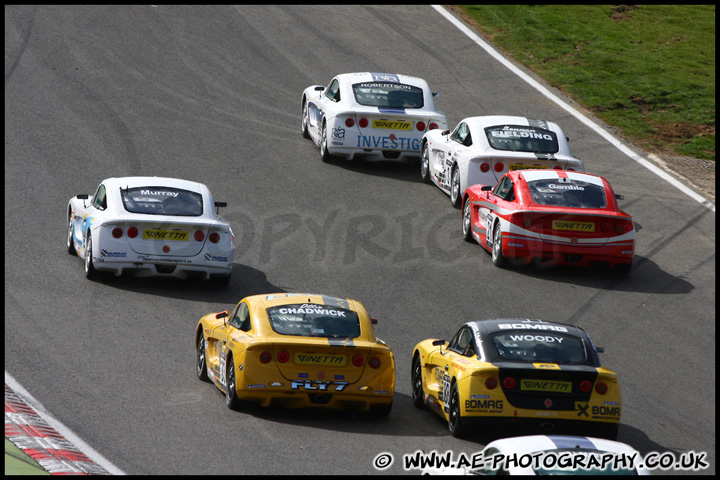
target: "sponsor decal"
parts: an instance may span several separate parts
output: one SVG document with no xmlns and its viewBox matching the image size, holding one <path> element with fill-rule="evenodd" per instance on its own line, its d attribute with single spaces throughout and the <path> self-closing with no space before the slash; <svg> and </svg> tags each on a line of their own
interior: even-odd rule
<svg viewBox="0 0 720 480">
<path fill-rule="evenodd" d="M 560 344 L 565 339 L 562 337 L 545 336 L 533 335 L 510 335 L 510 339 L 513 341 L 526 341 L 530 342 L 534 341 L 537 342 L 556 343 L 556 342 Z"/>
<path fill-rule="evenodd" d="M 254 389 L 257 388 L 266 388 L 266 385 L 264 384 L 250 384 L 252 385 L 248 385 L 248 388 Z"/>
<path fill-rule="evenodd" d="M 616 417 L 620 415 L 620 407 L 614 406 L 615 407 L 601 406 L 592 406 L 592 416 L 612 416 Z"/>
<path fill-rule="evenodd" d="M 388 136 L 357 136 L 357 147 L 368 149 L 372 148 L 385 150 L 400 149 L 405 150 L 420 151 L 420 138 L 399 138 L 394 135 Z"/>
<path fill-rule="evenodd" d="M 594 232 L 595 230 L 595 224 L 591 222 L 576 222 L 557 220 L 552 220 L 552 229 L 557 230 L 575 231 Z"/>
<path fill-rule="evenodd" d="M 229 258 L 225 256 L 219 256 L 213 255 L 209 253 L 205 253 L 204 258 L 207 261 L 229 262 Z"/>
<path fill-rule="evenodd" d="M 310 354 L 300 353 L 296 353 L 294 360 L 296 364 L 307 365 L 318 365 L 341 366 L 346 366 L 346 357 L 339 355 Z"/>
<path fill-rule="evenodd" d="M 139 256 L 139 260 L 150 263 L 160 262 L 165 263 L 171 263 L 182 264 L 186 263 L 188 264 L 193 262 L 189 259 L 165 258 L 146 256 Z"/>
<path fill-rule="evenodd" d="M 145 190 L 141 189 L 140 191 L 141 195 L 156 196 L 162 196 L 177 197 L 179 193 L 179 192 L 168 191 L 158 190 Z"/>
<path fill-rule="evenodd" d="M 345 139 L 345 129 L 343 128 L 336 128 L 332 127 L 332 132 L 331 134 L 333 138 L 340 139 Z"/>
<path fill-rule="evenodd" d="M 504 400 L 470 400 L 465 400 L 465 409 L 497 410 L 502 410 L 504 407 Z"/>
<path fill-rule="evenodd" d="M 167 230 L 152 229 L 150 230 L 143 230 L 143 239 L 150 240 L 170 240 L 185 241 L 189 241 L 189 234 L 187 231 Z"/>
<path fill-rule="evenodd" d="M 562 326 L 547 324 L 514 323 L 510 324 L 499 324 L 497 328 L 504 329 L 513 329 L 520 330 L 524 329 L 533 330 L 542 330 L 562 332 L 568 332 L 567 328 Z"/>
<path fill-rule="evenodd" d="M 548 184 L 547 187 L 551 189 L 560 190 L 564 190 L 583 191 L 586 189 L 585 188 L 574 184 Z"/>
<path fill-rule="evenodd" d="M 314 381 L 304 380 L 293 380 L 291 383 L 291 389 L 296 390 L 330 391 L 328 387 L 334 387 L 334 391 L 339 392 L 343 391 L 349 384 L 349 382 L 328 381 L 324 382 L 319 380 Z"/>
<path fill-rule="evenodd" d="M 494 130 L 490 131 L 492 136 L 500 138 L 515 138 L 536 139 L 552 141 L 555 140 L 551 134 L 539 132 L 533 129 L 526 129 L 506 126 L 501 130 Z"/>
<path fill-rule="evenodd" d="M 373 392 L 376 394 L 385 395 L 387 395 L 389 394 L 389 391 L 378 390 Z"/>
<path fill-rule="evenodd" d="M 127 253 L 125 252 L 120 251 L 114 252 L 116 251 L 108 251 L 104 249 L 101 249 L 101 257 L 116 258 L 123 258 L 127 257 Z"/>
<path fill-rule="evenodd" d="M 470 399 L 488 399 L 489 397 L 489 395 L 470 395 Z"/>
<path fill-rule="evenodd" d="M 375 120 L 372 121 L 372 127 L 378 129 L 383 129 L 404 130 L 408 131 L 412 130 L 412 126 L 411 122 L 401 121 Z"/>
<path fill-rule="evenodd" d="M 540 363 L 533 363 L 533 367 L 540 369 L 546 369 L 561 370 L 561 369 L 558 364 Z"/>
<path fill-rule="evenodd" d="M 589 409 L 590 405 L 587 403 L 579 402 L 575 402 L 575 410 L 578 411 L 577 417 L 589 417 L 589 415 L 587 411 Z"/>
<path fill-rule="evenodd" d="M 346 318 L 346 312 L 338 310 L 322 308 L 321 306 L 306 304 L 296 308 L 295 307 L 279 308 L 277 311 L 281 314 L 319 314 L 340 317 Z"/>
<path fill-rule="evenodd" d="M 521 170 L 530 169 L 546 169 L 550 167 L 546 166 L 527 165 L 515 164 L 510 164 L 508 168 L 509 171 Z"/>
<path fill-rule="evenodd" d="M 373 80 L 377 82 L 386 82 L 399 83 L 399 78 L 396 74 L 378 73 L 371 73 Z M 365 84 L 362 86 L 375 86 L 378 84 L 374 84 Z M 392 87 L 396 87 L 396 85 L 392 85 Z M 408 88 L 407 86 L 404 87 Z"/>
<path fill-rule="evenodd" d="M 520 383 L 521 390 L 526 391 L 538 391 L 553 392 L 570 393 L 572 390 L 572 382 L 556 381 L 534 380 L 522 379 Z"/>
</svg>

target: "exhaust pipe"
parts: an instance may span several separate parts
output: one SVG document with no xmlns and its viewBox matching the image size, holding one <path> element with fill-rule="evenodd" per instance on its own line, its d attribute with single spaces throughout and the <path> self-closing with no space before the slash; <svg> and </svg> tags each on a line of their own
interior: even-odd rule
<svg viewBox="0 0 720 480">
<path fill-rule="evenodd" d="M 544 431 L 549 432 L 553 430 L 554 430 L 555 426 L 554 423 L 550 422 L 543 422 L 541 425 L 541 427 Z"/>
</svg>

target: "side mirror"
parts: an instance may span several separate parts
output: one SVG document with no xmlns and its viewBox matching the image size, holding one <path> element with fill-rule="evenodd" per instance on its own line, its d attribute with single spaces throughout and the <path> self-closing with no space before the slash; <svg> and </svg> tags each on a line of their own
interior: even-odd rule
<svg viewBox="0 0 720 480">
<path fill-rule="evenodd" d="M 437 339 L 439 340 L 434 340 L 432 343 L 433 346 L 441 346 L 445 344 L 445 340 L 443 339 Z"/>
<path fill-rule="evenodd" d="M 77 197 L 76 198 L 84 200 L 89 198 L 89 195 L 87 194 L 79 194 L 75 196 Z"/>
<path fill-rule="evenodd" d="M 440 94 L 439 92 L 432 92 L 432 97 L 437 98 L 441 95 Z"/>
<path fill-rule="evenodd" d="M 313 89 L 316 91 L 321 92 L 325 90 L 325 87 L 323 86 L 317 86 Z"/>
<path fill-rule="evenodd" d="M 492 190 L 492 186 L 488 185 L 484 185 L 481 187 L 481 191 L 490 191 Z"/>
<path fill-rule="evenodd" d="M 220 213 L 219 212 L 219 208 L 226 208 L 227 206 L 227 202 L 214 202 L 214 206 L 216 207 L 216 214 Z"/>
<path fill-rule="evenodd" d="M 624 200 L 624 196 L 623 195 L 615 194 L 615 198 L 618 200 Z"/>
<path fill-rule="evenodd" d="M 596 351 L 599 353 L 604 353 L 604 347 L 596 347 Z"/>
<path fill-rule="evenodd" d="M 222 318 L 224 319 L 228 317 L 229 316 L 229 312 L 226 310 L 215 315 L 216 319 L 220 319 Z M 224 321 L 224 324 L 226 324 L 226 321 Z"/>
<path fill-rule="evenodd" d="M 449 128 L 448 130 L 444 130 L 441 134 L 441 135 L 445 136 L 449 135 L 450 131 Z"/>
<path fill-rule="evenodd" d="M 378 323 L 378 319 L 374 318 L 371 318 L 371 321 L 372 325 L 377 325 Z"/>
</svg>

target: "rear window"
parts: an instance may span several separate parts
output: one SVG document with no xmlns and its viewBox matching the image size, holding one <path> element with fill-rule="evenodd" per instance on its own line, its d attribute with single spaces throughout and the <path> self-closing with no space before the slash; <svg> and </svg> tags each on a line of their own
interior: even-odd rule
<svg viewBox="0 0 720 480">
<path fill-rule="evenodd" d="M 166 187 L 136 187 L 138 188 L 121 189 L 121 196 L 125 210 L 132 213 L 162 215 L 185 216 L 201 216 L 203 211 L 203 202 L 201 194 L 181 189 Z"/>
<path fill-rule="evenodd" d="M 597 209 L 606 208 L 607 202 L 604 186 L 579 180 L 567 178 L 562 179 L 547 179 L 528 181 L 528 187 L 533 201 L 539 205 Z"/>
<path fill-rule="evenodd" d="M 354 338 L 360 336 L 360 329 L 359 318 L 356 312 L 343 308 L 324 305 L 308 304 L 295 304 L 270 307 L 267 311 L 272 329 L 278 334 L 311 337 L 344 338 Z"/>
<path fill-rule="evenodd" d="M 587 358 L 585 345 L 580 338 L 554 332 L 545 331 L 539 332 L 513 331 L 495 334 L 492 338 L 493 344 L 499 356 L 504 360 L 519 361 L 531 363 L 578 364 L 586 363 Z"/>
<path fill-rule="evenodd" d="M 376 82 L 353 84 L 353 92 L 357 103 L 365 106 L 399 108 L 422 108 L 424 104 L 423 90 L 421 88 L 409 85 L 396 83 Z"/>
<path fill-rule="evenodd" d="M 557 153 L 559 149 L 556 133 L 538 127 L 528 126 L 502 125 L 485 128 L 485 132 L 489 143 L 491 147 L 497 150 L 542 153 Z"/>
</svg>

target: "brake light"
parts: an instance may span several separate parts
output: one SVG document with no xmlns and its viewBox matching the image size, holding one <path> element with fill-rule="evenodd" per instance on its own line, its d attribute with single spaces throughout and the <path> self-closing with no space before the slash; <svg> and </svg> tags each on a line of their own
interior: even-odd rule
<svg viewBox="0 0 720 480">
<path fill-rule="evenodd" d="M 357 367 L 364 365 L 365 361 L 364 357 L 360 354 L 356 354 L 356 355 L 352 357 L 352 362 L 354 366 L 359 366 Z"/>
<path fill-rule="evenodd" d="M 480 166 L 481 171 L 484 172 L 488 172 L 490 169 L 490 165 L 487 163 L 482 163 Z"/>
<path fill-rule="evenodd" d="M 601 382 L 596 385 L 595 389 L 598 394 L 603 395 L 607 393 L 608 389 L 607 385 L 605 383 Z"/>
<path fill-rule="evenodd" d="M 135 238 L 138 234 L 138 229 L 135 227 L 130 227 L 127 231 L 127 236 L 131 238 Z"/>
<path fill-rule="evenodd" d="M 369 123 L 367 119 L 365 118 L 361 118 L 358 123 L 361 128 L 363 128 L 367 127 Z"/>
<path fill-rule="evenodd" d="M 562 170 L 564 169 L 560 166 L 556 166 L 555 165 L 554 170 Z"/>
<path fill-rule="evenodd" d="M 345 121 L 345 126 L 349 128 L 354 126 L 354 120 L 351 118 L 347 118 Z"/>
<path fill-rule="evenodd" d="M 209 238 L 210 242 L 214 243 L 218 243 L 220 239 L 220 235 L 216 232 L 214 232 L 210 234 L 208 238 Z"/>
<path fill-rule="evenodd" d="M 431 123 L 428 128 L 431 130 L 438 129 L 439 127 L 437 123 Z"/>
<path fill-rule="evenodd" d="M 504 164 L 501 162 L 496 162 L 494 166 L 494 170 L 497 172 L 502 172 L 504 169 Z"/>
<path fill-rule="evenodd" d="M 286 363 L 289 359 L 290 357 L 288 352 L 284 350 L 278 353 L 276 358 L 278 362 L 282 363 Z"/>
<path fill-rule="evenodd" d="M 625 225 L 621 223 L 618 223 L 617 225 L 616 223 L 614 229 L 615 233 L 620 234 L 624 233 L 625 229 Z"/>
<path fill-rule="evenodd" d="M 123 234 L 123 232 L 121 228 L 117 227 L 112 230 L 112 236 L 115 238 L 120 238 Z"/>
<path fill-rule="evenodd" d="M 585 380 L 580 383 L 580 390 L 585 393 L 589 392 L 592 388 L 592 384 L 590 381 L 586 380 Z"/>
<path fill-rule="evenodd" d="M 416 123 L 416 126 L 417 130 L 422 131 L 423 131 L 426 129 L 426 125 L 424 122 L 420 121 Z"/>
<path fill-rule="evenodd" d="M 608 223 L 602 223 L 600 226 L 600 230 L 605 233 L 608 233 L 610 230 L 610 224 Z"/>
<path fill-rule="evenodd" d="M 485 384 L 486 388 L 491 389 L 493 389 L 497 387 L 497 379 L 493 377 L 488 377 L 487 379 L 486 377 Z"/>
<path fill-rule="evenodd" d="M 513 389 L 516 383 L 513 377 L 508 377 L 504 380 L 503 384 L 506 389 Z"/>
<path fill-rule="evenodd" d="M 272 359 L 272 357 L 271 353 L 267 351 L 262 351 L 264 352 L 260 353 L 259 360 L 260 358 L 261 363 L 265 364 L 269 363 Z"/>
<path fill-rule="evenodd" d="M 368 363 L 371 368 L 376 369 L 380 367 L 381 365 L 381 359 L 378 357 L 371 357 L 368 362 Z"/>
<path fill-rule="evenodd" d="M 200 230 L 199 230 L 195 232 L 194 237 L 196 241 L 200 242 L 204 240 L 205 236 L 204 232 Z"/>
</svg>

